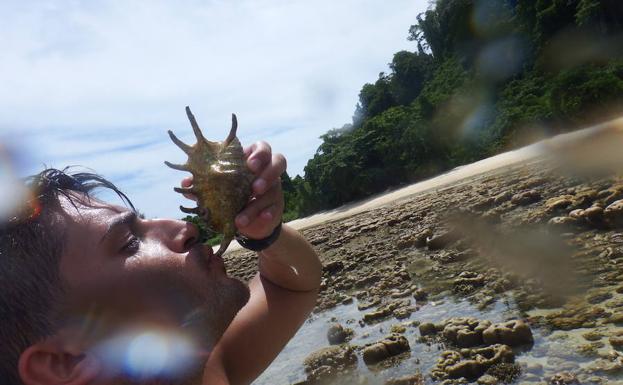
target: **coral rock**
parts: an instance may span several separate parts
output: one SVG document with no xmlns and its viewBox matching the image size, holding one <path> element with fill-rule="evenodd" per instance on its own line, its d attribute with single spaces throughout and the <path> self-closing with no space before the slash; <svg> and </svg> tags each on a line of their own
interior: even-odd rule
<svg viewBox="0 0 623 385">
<path fill-rule="evenodd" d="M 485 330 L 484 330 L 482 335 L 484 343 L 488 345 L 500 343 L 511 346 L 516 346 L 533 343 L 533 336 L 531 330 L 527 324 L 520 320 L 516 320 L 492 325 Z"/>
<path fill-rule="evenodd" d="M 391 357 L 410 350 L 409 344 L 406 338 L 401 335 L 392 335 L 363 349 L 363 359 L 365 363 L 369 365 L 377 363 Z"/>
</svg>

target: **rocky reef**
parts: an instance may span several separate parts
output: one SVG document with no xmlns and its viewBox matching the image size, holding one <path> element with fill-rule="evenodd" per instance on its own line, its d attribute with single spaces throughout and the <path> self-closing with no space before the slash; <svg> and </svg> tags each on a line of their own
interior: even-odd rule
<svg viewBox="0 0 623 385">
<path fill-rule="evenodd" d="M 343 383 L 482 383 L 573 383 L 604 384 L 623 375 L 623 363 L 619 350 L 623 348 L 623 178 L 617 174 L 586 179 L 563 171 L 539 159 L 425 192 L 370 211 L 302 230 L 320 254 L 324 266 L 320 295 L 311 323 L 327 314 L 349 314 L 320 327 L 325 345 L 319 352 L 305 351 L 304 376 L 309 381 L 338 384 Z M 256 255 L 241 251 L 225 254 L 229 272 L 246 280 L 256 272 Z M 331 352 L 336 358 L 320 360 Z"/>
</svg>

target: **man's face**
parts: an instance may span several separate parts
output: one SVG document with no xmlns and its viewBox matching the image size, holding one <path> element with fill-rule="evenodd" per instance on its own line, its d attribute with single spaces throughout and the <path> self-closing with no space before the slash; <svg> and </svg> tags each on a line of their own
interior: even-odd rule
<svg viewBox="0 0 623 385">
<path fill-rule="evenodd" d="M 61 276 L 67 287 L 68 298 L 64 316 L 69 315 L 71 325 L 83 335 L 93 353 L 100 356 L 108 372 L 139 376 L 167 373 L 170 368 L 145 368 L 140 362 L 140 357 L 151 354 L 159 347 L 168 350 L 191 346 L 187 351 L 175 354 L 191 354 L 200 358 L 199 352 L 209 352 L 225 330 L 235 315 L 248 299 L 248 288 L 239 281 L 226 275 L 222 259 L 212 255 L 211 249 L 198 243 L 198 231 L 194 226 L 183 221 L 163 219 L 142 219 L 127 209 L 76 196 L 71 202 L 67 199 L 61 200 L 66 226 L 66 241 L 60 265 Z M 139 363 L 127 363 L 136 341 L 147 341 L 145 346 L 138 350 Z M 150 357 L 150 363 L 158 358 Z M 165 366 L 171 364 L 168 358 Z"/>
</svg>

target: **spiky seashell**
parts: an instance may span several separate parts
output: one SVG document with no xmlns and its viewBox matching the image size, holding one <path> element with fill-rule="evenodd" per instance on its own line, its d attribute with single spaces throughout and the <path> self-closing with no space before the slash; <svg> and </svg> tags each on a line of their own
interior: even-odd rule
<svg viewBox="0 0 623 385">
<path fill-rule="evenodd" d="M 190 109 L 186 106 L 186 112 L 198 143 L 191 146 L 180 141 L 169 129 L 168 133 L 174 143 L 188 155 L 188 160 L 184 165 L 173 164 L 165 161 L 166 165 L 174 169 L 191 172 L 193 176 L 193 185 L 186 188 L 175 187 L 174 191 L 185 194 L 191 194 L 197 197 L 197 208 L 180 207 L 181 212 L 200 215 L 212 230 L 224 235 L 218 251 L 214 255 L 222 255 L 236 234 L 235 217 L 248 202 L 251 192 L 251 184 L 254 176 L 247 166 L 242 146 L 236 136 L 237 124 L 237 117 L 232 113 L 232 126 L 229 134 L 223 142 L 213 142 L 205 139 Z"/>
</svg>

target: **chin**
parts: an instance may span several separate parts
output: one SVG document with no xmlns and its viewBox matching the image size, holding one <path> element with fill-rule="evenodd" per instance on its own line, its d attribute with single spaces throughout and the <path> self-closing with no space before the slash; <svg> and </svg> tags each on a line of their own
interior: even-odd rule
<svg viewBox="0 0 623 385">
<path fill-rule="evenodd" d="M 236 278 L 228 277 L 227 280 L 229 281 L 227 285 L 228 286 L 227 290 L 229 295 L 230 303 L 229 309 L 231 313 L 231 317 L 230 322 L 235 316 L 247 303 L 250 297 L 250 292 L 248 286 L 240 280 Z"/>
<path fill-rule="evenodd" d="M 240 310 L 245 306 L 249 299 L 250 293 L 248 286 L 238 279 L 229 277 L 223 277 L 215 282 L 205 296 L 203 302 L 197 305 L 186 317 L 182 327 L 188 332 L 192 334 L 199 343 L 202 349 L 211 351 L 227 329 Z"/>
</svg>

